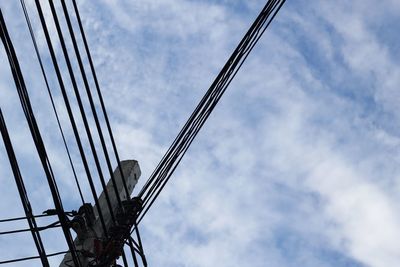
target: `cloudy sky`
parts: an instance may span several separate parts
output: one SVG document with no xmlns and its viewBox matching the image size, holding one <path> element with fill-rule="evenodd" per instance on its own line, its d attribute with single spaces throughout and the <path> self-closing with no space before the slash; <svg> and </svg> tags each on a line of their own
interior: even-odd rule
<svg viewBox="0 0 400 267">
<path fill-rule="evenodd" d="M 400 267 L 400 205 L 400 118 L 398 110 L 400 75 L 400 38 L 397 30 L 400 22 L 400 2 L 393 0 L 314 1 L 290 0 L 285 5 L 250 56 L 195 141 L 167 186 L 142 223 L 143 242 L 150 266 L 232 267 L 237 266 L 322 267 Z M 156 0 L 101 0 L 97 1 L 79 0 L 78 3 L 119 150 L 123 159 L 137 159 L 142 169 L 141 186 L 150 174 L 194 108 L 265 3 L 261 0 Z M 80 201 L 61 141 L 19 2 L 12 0 L 1 0 L 0 4 L 18 55 L 66 209 L 78 209 Z M 0 51 L 0 106 L 3 110 L 35 213 L 39 214 L 52 206 L 48 188 L 24 119 L 3 47 Z M 57 104 L 87 200 L 92 201 L 53 71 L 33 2 L 27 2 Z M 23 216 L 22 209 L 4 147 L 0 141 L 0 218 Z M 35 255 L 35 250 L 29 234 L 0 237 L 0 260 Z M 66 249 L 60 231 L 49 230 L 44 236 L 47 253 Z M 0 232 L 25 225 L 21 224 L 0 224 Z M 12 266 L 34 266 L 39 260 Z M 56 266 L 60 258 L 54 257 L 51 262 Z M 59 2 L 55 1 L 62 19 Z M 59 60 L 63 61 L 58 47 Z"/>
</svg>

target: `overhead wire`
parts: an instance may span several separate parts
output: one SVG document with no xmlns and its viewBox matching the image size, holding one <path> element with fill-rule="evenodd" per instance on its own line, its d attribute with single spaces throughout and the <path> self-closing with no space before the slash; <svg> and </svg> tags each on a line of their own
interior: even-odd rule
<svg viewBox="0 0 400 267">
<path fill-rule="evenodd" d="M 100 124 L 98 120 L 93 101 L 83 67 L 75 39 L 73 35 L 72 28 L 66 9 L 65 2 L 63 2 L 64 13 L 66 17 L 68 27 L 73 40 L 74 48 L 77 56 L 84 82 L 95 119 L 96 124 L 100 137 L 107 164 L 113 184 L 118 204 L 122 209 L 122 204 L 115 180 L 111 168 L 111 163 L 107 151 L 103 134 L 102 135 Z M 85 203 L 83 196 L 71 157 L 63 130 L 56 110 L 54 101 L 38 48 L 24 0 L 20 0 L 21 4 L 34 46 L 36 53 L 50 98 L 52 105 L 68 156 L 74 175 L 77 186 L 81 196 L 82 203 Z M 72 114 L 65 89 L 56 60 L 55 54 L 51 44 L 51 42 L 44 17 L 41 8 L 39 1 L 36 1 L 36 6 L 38 10 L 40 20 L 50 52 L 53 63 L 63 96 L 71 122 Z M 55 11 L 53 3 L 49 1 L 50 7 L 56 27 L 60 39 L 61 45 L 64 49 L 63 51 L 71 78 L 72 84 L 75 85 L 74 91 L 81 108 L 80 110 L 85 124 L 85 114 L 78 92 L 75 79 L 73 73 L 65 47 L 64 41 Z M 108 205 L 111 217 L 115 225 L 115 219 L 112 207 L 110 203 L 107 190 L 96 153 L 93 142 L 90 141 L 91 137 L 90 128 L 86 128 L 89 141 L 91 145 L 92 152 L 96 162 L 96 165 L 103 188 L 104 195 L 108 198 Z M 72 121 L 75 138 L 77 139 L 78 147 L 79 148 L 80 139 L 78 130 L 76 132 L 76 124 Z M 98 213 L 100 218 L 102 216 L 101 207 L 98 202 L 97 194 L 94 190 L 94 199 L 99 210 Z M 127 199 L 131 198 L 128 192 L 125 180 L 123 179 L 123 184 Z M 89 184 L 93 184 L 90 173 L 89 168 L 85 168 L 90 179 Z M 106 238 L 107 237 L 107 233 L 103 217 L 102 223 Z M 84 150 L 80 149 L 81 156 L 84 155 Z M 123 177 L 123 174 L 120 167 L 120 163 L 118 163 L 122 176 Z M 101 100 L 103 108 L 105 103 Z M 16 230 L 15 232 L 19 232 L 24 230 Z M 125 257 L 124 258 L 124 263 L 127 264 Z M 90 189 L 94 189 L 93 185 Z M 85 126 L 88 126 L 87 121 Z M 87 49 L 87 42 L 85 45 Z M 7 221 L 11 220 L 3 220 Z"/>
<path fill-rule="evenodd" d="M 52 228 L 58 228 L 62 226 L 58 224 L 58 221 L 57 224 L 42 227 L 34 226 L 33 226 L 29 228 L 13 230 L 5 231 L 0 232 L 0 235 L 5 235 L 19 233 L 26 232 L 30 231 L 35 233 L 37 235 L 38 232 L 40 231 Z M 36 241 L 35 242 L 36 244 Z"/>
<path fill-rule="evenodd" d="M 29 229 L 25 229 L 26 231 L 30 231 L 33 239 L 41 260 L 43 266 L 50 266 L 46 256 L 46 252 L 39 232 L 29 199 L 22 176 L 19 168 L 18 163 L 9 134 L 7 128 L 5 120 L 1 108 L 0 110 L 0 130 L 12 169 L 19 194 L 21 201 L 26 217 L 29 227 Z M 0 232 L 0 235 L 6 234 L 6 232 Z M 1 15 L 1 9 L 0 12 Z"/>
<path fill-rule="evenodd" d="M 18 262 L 31 260 L 38 259 L 41 257 L 39 256 L 29 256 L 31 257 L 27 257 L 12 259 L 10 260 L 0 261 L 0 265 L 3 264 L 8 264 Z M 61 251 L 59 252 L 58 252 L 47 254 L 46 255 L 47 258 L 50 257 L 56 256 L 68 253 L 71 251 Z"/>
<path fill-rule="evenodd" d="M 286 0 L 269 0 L 225 65 L 189 118 L 141 190 L 138 195 L 143 201 L 143 208 L 139 213 L 133 229 L 137 229 L 137 224 L 141 221 L 155 201 L 169 180 L 202 127 L 248 56 Z M 63 212 L 62 203 L 40 133 L 29 102 L 29 97 L 24 85 L 17 61 L 12 48 L 8 47 L 8 54 L 11 68 L 24 111 L 47 177 L 63 231 L 69 247 L 69 251 L 76 256 L 77 251 L 71 244 L 71 237 L 66 233 L 65 220 L 60 217 Z M 100 206 L 86 157 L 69 101 L 66 90 L 39 0 L 35 1 L 42 27 L 64 101 L 88 180 L 105 236 L 108 236 L 106 223 Z M 49 0 L 49 4 L 73 88 L 96 167 L 113 223 L 116 224 L 115 217 L 94 142 L 66 46 L 53 1 Z M 111 163 L 98 115 L 85 71 L 68 10 L 65 4 L 65 0 L 60 0 L 73 46 L 99 137 L 103 152 L 119 206 L 123 207 L 118 192 L 118 188 L 112 172 Z M 122 179 L 124 190 L 128 199 L 130 198 L 109 120 L 89 49 L 76 1 L 72 0 L 75 13 L 93 78 L 115 157 Z M 75 179 L 83 204 L 84 199 L 68 148 L 67 144 L 45 73 L 24 1 L 20 0 L 35 48 L 52 104 L 74 174 Z M 138 231 L 138 245 L 131 237 L 128 242 L 134 255 L 134 245 L 142 249 L 142 245 Z M 124 254 L 123 255 L 124 266 L 128 265 Z M 79 265 L 79 259 L 73 257 L 75 263 Z M 13 46 L 4 40 L 5 46 Z M 31 213 L 27 218 L 36 218 Z M 6 219 L 5 222 L 13 219 Z"/>
<path fill-rule="evenodd" d="M 25 18 L 30 34 L 34 47 L 37 58 L 40 65 L 41 70 L 45 83 L 46 87 L 56 119 L 58 126 L 64 145 L 73 174 L 74 178 L 82 203 L 83 205 L 85 202 L 84 197 L 81 188 L 76 172 L 71 156 L 66 140 L 64 133 L 54 101 L 53 97 L 44 68 L 40 53 L 37 44 L 30 20 L 29 15 L 26 8 L 25 0 L 20 0 L 21 5 L 24 13 Z"/>
<path fill-rule="evenodd" d="M 89 184 L 92 195 L 96 205 L 99 218 L 103 231 L 105 236 L 108 236 L 108 231 L 105 222 L 103 214 L 98 199 L 95 186 L 93 181 L 85 153 L 79 134 L 75 120 L 66 90 L 58 63 L 50 36 L 43 13 L 39 0 L 35 0 L 36 6 L 40 20 L 52 61 L 57 78 L 67 111 L 68 115 L 74 134 L 75 138 L 79 151 Z"/>
<path fill-rule="evenodd" d="M 227 80 L 226 79 L 222 79 L 223 83 L 222 83 L 218 83 L 221 85 L 222 84 L 222 87 Z M 232 74 L 230 73 L 232 72 L 227 72 L 228 75 Z M 165 168 L 169 167 L 168 166 L 167 164 Z M 226 86 L 228 85 L 227 83 Z M 190 130 L 189 133 L 191 132 Z M 248 39 L 247 37 L 246 39 Z M 208 103 L 210 103 L 209 101 Z M 233 76 L 232 77 L 233 79 Z"/>
<path fill-rule="evenodd" d="M 118 165 L 118 169 L 120 173 L 123 186 L 127 200 L 131 199 L 130 198 L 130 194 L 127 186 L 125 177 L 122 168 L 118 152 L 116 146 L 111 126 L 108 117 L 101 91 L 92 59 L 85 33 L 80 16 L 79 10 L 75 0 L 73 0 L 73 5 L 79 28 L 82 39 L 84 44 L 85 50 L 89 63 L 92 75 L 95 85 L 103 114 L 106 124 L 109 136 L 111 141 L 114 154 L 116 160 Z M 130 241 L 128 245 L 131 249 L 131 253 L 136 267 L 137 263 L 134 253 L 132 249 L 132 244 Z M 64 0 L 62 3 L 66 18 L 69 18 L 68 10 L 65 6 Z M 105 145 L 101 137 L 104 154 L 108 156 L 105 150 Z M 111 171 L 110 166 L 109 160 L 110 159 L 106 158 L 109 170 Z M 126 258 L 123 256 L 124 264 L 127 265 Z M 75 39 L 74 36 L 71 36 L 73 43 L 75 43 Z M 112 179 L 114 174 L 110 173 Z M 115 189 L 116 187 L 115 182 L 113 181 Z M 71 29 L 70 32 L 74 32 Z M 78 59 L 80 57 L 77 55 Z M 86 79 L 84 77 L 84 82 Z M 81 74 L 84 75 L 84 73 Z"/>
<path fill-rule="evenodd" d="M 75 52 L 84 82 L 101 143 L 106 160 L 107 165 L 113 184 L 118 204 L 122 209 L 122 203 L 117 189 L 117 185 L 111 168 L 111 164 L 107 149 L 105 144 L 105 140 L 101 130 L 101 126 L 99 122 L 94 104 L 77 45 L 69 18 L 69 15 L 64 0 L 62 4 L 69 31 L 72 39 Z M 66 140 L 64 132 L 62 128 L 57 110 L 55 106 L 54 100 L 44 68 L 41 57 L 24 0 L 20 0 L 27 24 L 43 76 L 57 122 L 73 173 L 80 196 L 83 204 L 85 202 L 69 149 Z M 67 110 L 80 151 L 81 157 L 85 155 L 81 143 L 78 130 L 77 131 L 68 99 L 57 62 L 57 61 L 43 14 L 39 1 L 35 1 L 39 16 L 53 63 Z M 92 74 L 95 81 L 97 93 L 99 97 L 102 109 L 106 122 L 116 160 L 118 164 L 118 168 L 121 174 L 123 187 L 128 200 L 130 197 L 120 162 L 113 135 L 99 86 L 88 46 L 82 25 L 80 17 L 78 12 L 78 20 L 79 28 L 84 40 L 85 50 L 90 62 Z M 49 1 L 54 21 L 66 61 L 75 93 L 85 125 L 88 126 L 87 121 L 85 124 L 85 112 L 82 105 L 74 76 L 65 47 L 64 41 L 55 10 L 53 2 Z M 90 128 L 86 128 L 93 155 L 106 198 L 107 199 L 107 190 L 102 174 L 100 165 L 97 158 L 97 154 L 92 141 L 90 141 L 91 137 Z M 88 176 L 89 184 L 93 184 L 90 173 L 89 168 L 84 166 Z M 95 202 L 98 201 L 97 194 L 94 190 L 94 186 L 90 186 L 94 197 Z M 110 211 L 110 215 L 115 223 L 112 207 L 109 200 L 108 204 Z M 45 169 L 46 174 L 50 174 L 49 178 L 50 180 L 53 171 L 49 168 L 48 170 Z M 25 229 L 20 229 L 9 232 L 15 233 L 25 231 Z M 18 219 L 16 218 L 1 220 L 5 222 Z M 100 207 L 96 202 L 99 209 L 99 217 L 102 217 Z M 106 230 L 104 219 L 102 219 L 103 229 Z M 127 261 L 124 255 L 124 264 L 127 265 Z M 57 194 L 60 201 L 58 189 L 54 193 Z M 78 10 L 74 1 L 74 10 Z M 26 216 L 26 218 L 34 218 L 33 214 L 32 216 Z M 38 132 L 32 131 L 32 136 Z M 77 263 L 75 257 L 73 263 Z M 20 94 L 25 94 L 22 90 Z M 74 249 L 70 249 L 74 254 Z M 105 237 L 108 233 L 105 231 Z M 64 213 L 60 212 L 58 209 L 58 213 Z"/>
<path fill-rule="evenodd" d="M 114 176 L 113 171 L 107 149 L 105 141 L 98 116 L 89 85 L 82 60 L 76 40 L 74 31 L 71 22 L 68 10 L 64 0 L 61 0 L 61 3 L 68 29 L 71 39 L 75 53 L 76 58 L 78 62 L 79 67 L 84 84 L 85 89 L 89 100 L 90 106 L 93 116 L 101 144 L 102 149 L 105 157 L 107 168 L 109 172 L 117 202 L 121 209 L 123 209 L 120 194 L 119 195 L 117 184 Z"/>
<path fill-rule="evenodd" d="M 211 113 L 222 96 L 226 89 L 233 79 L 251 51 L 284 3 L 286 1 L 270 0 L 266 4 L 259 15 L 250 28 L 221 71 L 184 126 L 156 168 L 143 187 L 138 196 L 144 200 L 143 209 L 140 213 L 138 219 L 138 223 L 140 222 L 162 190 L 175 170 L 199 131 Z"/>
<path fill-rule="evenodd" d="M 25 216 L 10 218 L 4 219 L 0 219 L 0 223 L 2 223 L 14 221 L 23 220 L 33 218 L 40 218 L 45 217 L 54 216 L 56 215 L 41 214 L 39 215 L 35 215 Z"/>
<path fill-rule="evenodd" d="M 67 219 L 64 214 L 64 210 L 57 185 L 50 162 L 47 155 L 46 149 L 43 142 L 30 101 L 29 97 L 20 67 L 15 51 L 7 30 L 2 13 L 0 11 L 1 36 L 8 58 L 16 87 L 24 114 L 26 119 L 38 154 L 50 189 L 59 220 L 61 224 L 64 236 L 72 256 L 75 266 L 81 266 L 79 259 L 76 254 L 75 248 L 70 231 L 67 225 Z"/>
<path fill-rule="evenodd" d="M 49 1 L 50 8 L 54 23 L 55 23 L 57 33 L 67 67 L 69 75 L 82 118 L 85 130 L 89 143 L 92 154 L 103 190 L 103 193 L 105 197 L 112 223 L 115 227 L 118 224 L 116 220 L 116 211 L 113 206 L 111 197 L 107 187 L 101 167 L 97 151 L 95 146 L 90 128 L 80 94 L 66 45 L 55 7 L 53 2 Z M 107 150 L 95 107 L 86 76 L 79 50 L 75 37 L 67 9 L 64 1 L 61 1 L 62 6 L 70 35 L 72 41 L 75 54 L 79 67 L 89 101 L 92 113 L 103 150 L 113 187 L 117 203 L 123 211 L 123 208 L 121 200 L 113 173 Z M 122 256 L 125 267 L 128 265 L 124 251 L 122 251 Z"/>
<path fill-rule="evenodd" d="M 85 50 L 88 60 L 93 78 L 100 103 L 103 114 L 106 124 L 108 132 L 112 145 L 113 150 L 118 166 L 121 176 L 125 192 L 128 200 L 130 196 L 122 168 L 121 163 L 118 151 L 116 145 L 110 122 L 108 116 L 102 94 L 97 77 L 90 51 L 85 33 L 82 23 L 79 10 L 75 0 L 72 0 L 73 5 L 76 16 L 78 23 L 82 39 L 84 44 Z"/>
<path fill-rule="evenodd" d="M 115 217 L 107 187 L 102 171 L 100 163 L 95 146 L 91 132 L 82 101 L 78 87 L 73 70 L 64 39 L 63 35 L 53 1 L 50 0 L 49 3 L 51 12 L 56 29 L 58 37 L 67 67 L 70 79 L 72 83 L 73 90 L 78 104 L 79 109 L 83 122 L 86 134 L 95 164 L 105 197 L 112 221 L 115 225 Z"/>
</svg>

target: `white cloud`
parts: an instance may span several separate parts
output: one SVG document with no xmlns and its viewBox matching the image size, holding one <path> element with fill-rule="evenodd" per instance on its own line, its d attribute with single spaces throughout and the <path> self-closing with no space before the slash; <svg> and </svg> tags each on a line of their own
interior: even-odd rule
<svg viewBox="0 0 400 267">
<path fill-rule="evenodd" d="M 399 7 L 395 1 L 385 1 L 373 9 L 363 1 L 313 4 L 305 1 L 293 2 L 288 1 L 248 60 L 191 148 L 175 174 L 143 223 L 144 244 L 150 264 L 156 266 L 369 266 L 384 267 L 398 266 L 400 259 L 396 244 L 400 234 L 400 224 L 398 215 L 399 183 L 398 131 L 387 126 L 390 116 L 396 117 L 398 65 L 391 55 L 390 46 L 371 29 L 386 19 L 384 10 L 390 8 L 394 13 Z M 79 3 L 92 52 L 122 158 L 136 158 L 142 166 L 142 185 L 156 164 L 257 13 L 264 1 L 238 2 L 236 6 L 228 2 L 184 1 L 101 1 L 95 5 L 90 1 Z M 62 185 L 64 197 L 69 206 L 79 205 L 78 198 L 68 198 L 76 189 L 64 163 L 65 159 L 53 118 L 49 119 L 50 109 L 33 55 L 27 56 L 32 49 L 29 43 L 16 42 L 20 52 L 39 122 L 42 127 L 54 167 Z M 22 119 L 11 78 L 1 80 L 0 104 L 9 119 L 15 145 L 36 209 L 39 213 L 51 201 L 42 199 L 47 189 L 39 170 L 29 171 L 35 164 L 32 158 L 33 147 L 23 142 L 28 133 L 19 123 Z M 15 40 L 27 39 L 27 32 L 18 34 L 24 26 L 19 7 L 5 0 L 4 10 L 20 15 L 9 18 Z M 0 178 L 12 176 L 4 167 L 7 163 L 2 149 Z M 9 74 L 1 54 L 0 70 L 2 77 Z M 62 125 L 68 125 L 65 112 L 61 109 Z M 66 126 L 68 137 L 73 144 L 71 130 Z M 15 245 L 10 248 L 10 257 L 16 253 Z M 79 157 L 73 145 L 74 158 Z M 11 195 L 4 190 L 5 200 Z M 32 172 L 34 180 L 27 179 Z M 372 104 L 364 99 L 373 98 Z M 90 192 L 85 184 L 86 196 Z M 15 199 L 3 203 L 19 202 Z M 80 174 L 83 168 L 77 163 Z M 52 76 L 52 84 L 57 84 Z"/>
</svg>

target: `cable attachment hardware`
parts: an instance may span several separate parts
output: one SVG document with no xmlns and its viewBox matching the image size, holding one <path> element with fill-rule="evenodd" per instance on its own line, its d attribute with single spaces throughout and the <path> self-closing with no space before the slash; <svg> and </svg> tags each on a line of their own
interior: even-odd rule
<svg viewBox="0 0 400 267">
<path fill-rule="evenodd" d="M 79 239 L 86 239 L 90 236 L 93 236 L 93 231 L 92 227 L 94 224 L 95 220 L 95 216 L 93 208 L 91 204 L 89 203 L 85 203 L 80 207 L 78 211 L 70 222 L 70 225 L 72 229 L 76 232 Z"/>
<path fill-rule="evenodd" d="M 101 251 L 98 256 L 96 264 L 91 266 L 101 267 L 106 266 L 116 266 L 116 261 L 122 254 L 123 248 L 125 244 L 126 240 L 130 239 L 130 232 L 133 226 L 135 226 L 138 215 L 143 207 L 143 201 L 138 197 L 134 197 L 133 199 L 127 200 L 122 201 L 122 207 L 118 208 L 116 213 L 116 217 L 117 225 L 110 227 L 109 232 L 109 238 L 103 245 Z"/>
</svg>

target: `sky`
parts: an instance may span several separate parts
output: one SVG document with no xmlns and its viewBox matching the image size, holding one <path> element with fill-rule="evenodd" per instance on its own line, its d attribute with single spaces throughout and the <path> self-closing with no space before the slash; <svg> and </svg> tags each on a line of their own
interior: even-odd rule
<svg viewBox="0 0 400 267">
<path fill-rule="evenodd" d="M 397 246 L 400 235 L 400 118 L 398 110 L 400 75 L 400 39 L 397 30 L 400 20 L 400 2 L 393 0 L 314 1 L 288 0 L 249 57 L 194 142 L 165 189 L 143 221 L 141 231 L 149 266 L 202 267 L 208 266 L 351 267 L 400 267 L 400 251 Z M 78 4 L 121 158 L 138 160 L 142 171 L 137 189 L 142 186 L 265 3 L 260 0 L 177 0 L 137 1 L 121 0 L 79 0 Z M 1 0 L 0 5 L 16 50 L 66 210 L 78 209 L 80 202 L 39 68 L 19 1 Z M 22 113 L 5 53 L 0 47 L 0 101 L 34 211 L 38 214 L 52 207 L 49 191 Z M 90 194 L 70 127 L 33 2 L 27 1 L 45 67 L 83 188 L 85 198 L 91 201 Z M 22 216 L 23 212 L 4 147 L 0 141 L 0 218 Z M 35 249 L 29 233 L 0 238 L 0 260 L 35 255 Z M 43 236 L 48 253 L 66 249 L 59 230 L 48 230 Z M 0 231 L 27 225 L 22 222 L 16 224 L 0 224 Z M 57 45 L 57 54 L 62 63 L 62 55 L 52 27 L 52 39 Z M 12 266 L 31 266 L 41 263 L 34 261 Z M 46 12 L 46 18 L 50 19 L 46 1 L 42 1 Z M 52 264 L 56 267 L 61 258 L 53 257 Z M 65 64 L 61 64 L 69 87 Z M 56 1 L 57 9 L 62 19 L 60 4 Z M 78 122 L 83 137 L 83 123 Z M 77 104 L 73 102 L 73 110 L 77 113 Z"/>
</svg>

